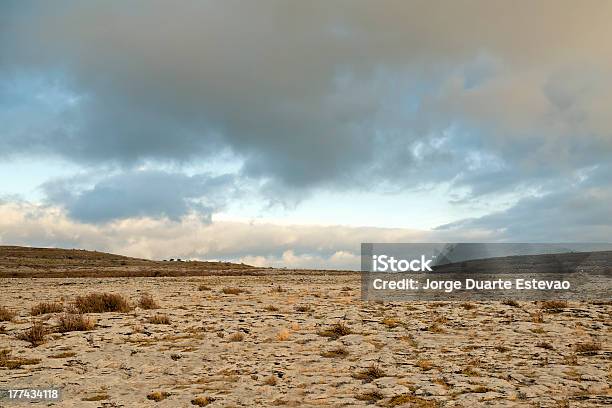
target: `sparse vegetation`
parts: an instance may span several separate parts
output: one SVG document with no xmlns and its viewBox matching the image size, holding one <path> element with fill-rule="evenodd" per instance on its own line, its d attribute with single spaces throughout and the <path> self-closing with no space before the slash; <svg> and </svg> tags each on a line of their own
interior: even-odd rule
<svg viewBox="0 0 612 408">
<path fill-rule="evenodd" d="M 384 319 L 383 318 L 382 322 L 386 327 L 390 329 L 395 328 L 401 325 L 401 321 L 399 319 L 392 317 L 388 317 Z"/>
<path fill-rule="evenodd" d="M 290 332 L 286 329 L 282 329 L 277 333 L 276 338 L 276 340 L 279 341 L 287 341 L 290 337 Z"/>
<path fill-rule="evenodd" d="M 354 378 L 363 380 L 365 382 L 370 382 L 376 379 L 386 376 L 385 372 L 381 369 L 379 365 L 374 364 L 359 372 L 353 374 Z"/>
<path fill-rule="evenodd" d="M 147 319 L 147 322 L 153 324 L 162 324 L 167 325 L 171 324 L 170 318 L 167 315 L 163 314 L 157 314 L 153 316 L 152 316 Z"/>
<path fill-rule="evenodd" d="M 476 308 L 476 307 L 477 306 L 472 303 L 467 302 L 463 302 L 462 304 L 461 302 L 461 307 L 466 310 L 472 310 Z"/>
<path fill-rule="evenodd" d="M 32 347 L 36 347 L 44 343 L 47 332 L 47 329 L 42 322 L 37 321 L 32 324 L 30 328 L 24 331 L 17 336 L 18 339 L 30 342 Z"/>
<path fill-rule="evenodd" d="M 409 393 L 405 393 L 391 397 L 385 406 L 390 407 L 402 406 L 404 405 L 416 408 L 436 408 L 440 405 L 434 400 L 428 400 L 421 397 L 416 396 Z"/>
<path fill-rule="evenodd" d="M 307 312 L 311 311 L 311 306 L 309 305 L 299 305 L 295 307 L 295 311 L 300 312 Z"/>
<path fill-rule="evenodd" d="M 334 340 L 346 335 L 352 334 L 352 330 L 343 322 L 339 322 L 326 329 L 319 331 L 318 334 L 323 337 L 327 337 Z"/>
<path fill-rule="evenodd" d="M 160 308 L 159 304 L 155 301 L 151 294 L 147 293 L 143 293 L 140 298 L 138 304 L 141 309 L 149 310 L 152 309 L 156 309 Z"/>
<path fill-rule="evenodd" d="M 222 293 L 227 294 L 233 295 L 237 295 L 242 293 L 246 291 L 242 289 L 235 287 L 226 287 L 222 289 Z"/>
<path fill-rule="evenodd" d="M 516 301 L 512 299 L 506 299 L 502 301 L 502 304 L 513 307 L 520 307 L 520 304 Z"/>
<path fill-rule="evenodd" d="M 128 301 L 122 296 L 118 294 L 108 293 L 92 293 L 85 296 L 77 296 L 74 303 L 75 308 L 82 313 L 93 313 L 116 312 L 129 312 L 132 308 Z"/>
<path fill-rule="evenodd" d="M 540 309 L 550 312 L 558 312 L 568 307 L 568 302 L 564 300 L 549 300 L 547 301 L 542 301 L 540 305 Z"/>
<path fill-rule="evenodd" d="M 15 313 L 4 306 L 0 306 L 0 321 L 11 321 L 16 315 L 16 313 Z"/>
<path fill-rule="evenodd" d="M 576 352 L 583 354 L 595 354 L 602 349 L 601 344 L 597 342 L 586 342 L 584 343 L 579 343 L 575 345 L 575 348 Z"/>
<path fill-rule="evenodd" d="M 61 352 L 61 353 L 50 355 L 49 358 L 56 359 L 68 358 L 73 357 L 77 355 L 77 353 L 73 352 Z"/>
<path fill-rule="evenodd" d="M 213 289 L 208 286 L 203 284 L 200 284 L 198 287 L 198 291 L 209 291 Z"/>
<path fill-rule="evenodd" d="M 271 305 L 266 305 L 268 306 L 264 307 L 264 310 L 271 312 L 278 312 L 279 310 L 279 308 L 275 306 Z"/>
<path fill-rule="evenodd" d="M 531 314 L 531 318 L 532 322 L 537 323 L 544 323 L 543 314 L 541 311 L 537 311 Z"/>
<path fill-rule="evenodd" d="M 191 404 L 196 406 L 203 407 L 208 405 L 215 401 L 215 398 L 209 397 L 197 397 L 191 400 Z"/>
<path fill-rule="evenodd" d="M 427 371 L 431 370 L 434 366 L 433 362 L 431 360 L 427 360 L 421 359 L 416 362 L 416 366 L 423 370 L 423 371 Z"/>
<path fill-rule="evenodd" d="M 81 314 L 77 314 L 65 313 L 60 316 L 58 320 L 58 326 L 55 327 L 55 330 L 60 333 L 75 331 L 86 331 L 93 330 L 95 326 L 95 321 Z"/>
<path fill-rule="evenodd" d="M 150 393 L 147 395 L 147 399 L 152 400 L 158 402 L 163 400 L 167 398 L 171 395 L 169 392 L 161 391 L 157 391 Z"/>
<path fill-rule="evenodd" d="M 240 332 L 236 332 L 229 336 L 229 340 L 232 342 L 240 342 L 244 340 L 244 334 Z"/>
<path fill-rule="evenodd" d="M 32 365 L 40 363 L 42 361 L 39 359 L 30 359 L 15 357 L 11 357 L 11 350 L 7 349 L 2 349 L 0 352 L 0 368 L 15 369 L 21 368 L 24 365 Z"/>
<path fill-rule="evenodd" d="M 384 396 L 380 391 L 376 390 L 372 390 L 372 391 L 365 392 L 361 394 L 356 395 L 355 397 L 357 400 L 364 401 L 371 404 L 375 403 L 380 400 L 384 398 Z"/>
<path fill-rule="evenodd" d="M 265 385 L 274 386 L 277 384 L 277 380 L 275 376 L 272 375 L 272 376 L 267 377 L 264 381 L 264 383 Z"/>
<path fill-rule="evenodd" d="M 110 398 L 108 394 L 97 394 L 91 396 L 82 398 L 82 401 L 100 401 L 107 400 Z"/>
<path fill-rule="evenodd" d="M 63 312 L 64 308 L 64 304 L 57 302 L 42 302 L 32 307 L 30 312 L 32 316 L 35 316 L 43 314 L 52 313 L 59 313 Z"/>
<path fill-rule="evenodd" d="M 337 347 L 330 350 L 324 351 L 321 352 L 321 356 L 328 358 L 340 358 L 345 357 L 349 355 L 349 352 L 347 348 L 343 346 L 339 346 L 341 347 Z"/>
<path fill-rule="evenodd" d="M 536 347 L 542 348 L 548 350 L 553 350 L 554 348 L 550 343 L 546 342 L 542 341 L 544 342 L 538 342 L 536 345 Z"/>
</svg>

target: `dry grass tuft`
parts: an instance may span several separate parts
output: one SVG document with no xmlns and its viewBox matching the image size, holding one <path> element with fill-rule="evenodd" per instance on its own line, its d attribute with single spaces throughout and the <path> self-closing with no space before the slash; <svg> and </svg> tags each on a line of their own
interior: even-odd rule
<svg viewBox="0 0 612 408">
<path fill-rule="evenodd" d="M 392 317 L 387 317 L 382 320 L 382 325 L 383 323 L 386 327 L 390 329 L 395 328 L 401 325 L 401 321 L 399 319 Z"/>
<path fill-rule="evenodd" d="M 520 307 L 520 304 L 516 301 L 512 299 L 506 299 L 502 301 L 502 304 L 513 307 Z"/>
<path fill-rule="evenodd" d="M 373 404 L 380 400 L 384 398 L 384 396 L 381 392 L 377 390 L 372 390 L 374 391 L 369 391 L 355 396 L 355 399 L 362 401 L 364 401 L 370 404 Z"/>
<path fill-rule="evenodd" d="M 170 318 L 166 315 L 164 314 L 157 314 L 147 319 L 147 322 L 153 324 L 164 324 L 166 325 L 171 324 Z"/>
<path fill-rule="evenodd" d="M 122 296 L 118 294 L 106 293 L 92 293 L 85 296 L 77 296 L 74 303 L 75 308 L 82 313 L 93 313 L 116 312 L 127 312 L 133 309 L 132 308 L 128 301 Z"/>
<path fill-rule="evenodd" d="M 236 332 L 229 336 L 229 340 L 232 342 L 239 342 L 243 341 L 245 337 L 243 333 L 239 332 Z"/>
<path fill-rule="evenodd" d="M 222 293 L 226 294 L 237 295 L 242 293 L 246 291 L 242 289 L 235 287 L 226 287 L 222 289 Z"/>
<path fill-rule="evenodd" d="M 28 359 L 15 357 L 11 357 L 11 350 L 7 349 L 2 349 L 4 350 L 0 350 L 0 368 L 15 369 L 21 368 L 21 366 L 26 365 L 32 365 L 40 363 L 42 361 L 39 359 Z"/>
<path fill-rule="evenodd" d="M 461 302 L 461 307 L 466 310 L 472 310 L 476 308 L 476 307 L 477 306 L 472 303 L 467 302 L 463 302 L 462 304 Z"/>
<path fill-rule="evenodd" d="M 546 311 L 553 312 L 557 312 L 562 310 L 563 309 L 568 307 L 568 302 L 563 300 L 548 300 L 550 301 L 545 301 L 541 302 L 540 307 L 542 309 Z"/>
<path fill-rule="evenodd" d="M 352 330 L 346 324 L 342 322 L 338 322 L 329 328 L 319 331 L 318 334 L 323 337 L 327 337 L 334 340 L 346 335 L 352 334 Z"/>
<path fill-rule="evenodd" d="M 310 305 L 299 305 L 295 307 L 295 311 L 300 312 L 308 312 L 312 310 L 312 309 Z"/>
<path fill-rule="evenodd" d="M 151 294 L 147 293 L 143 293 L 140 299 L 138 304 L 141 309 L 149 310 L 152 309 L 158 309 L 160 308 L 159 304 L 155 301 Z"/>
<path fill-rule="evenodd" d="M 576 352 L 584 354 L 595 354 L 602 349 L 601 344 L 597 342 L 587 342 L 585 343 L 579 343 L 575 345 L 575 348 Z"/>
<path fill-rule="evenodd" d="M 16 315 L 16 313 L 1 305 L 0 310 L 0 321 L 11 321 Z"/>
<path fill-rule="evenodd" d="M 275 376 L 268 376 L 264 381 L 264 383 L 265 385 L 274 386 L 277 384 L 277 380 Z"/>
<path fill-rule="evenodd" d="M 61 315 L 58 320 L 59 324 L 55 328 L 56 332 L 62 333 L 74 331 L 87 331 L 95 329 L 95 321 L 81 314 L 74 314 L 66 313 Z"/>
<path fill-rule="evenodd" d="M 357 373 L 353 373 L 353 378 L 360 379 L 366 382 L 370 382 L 376 379 L 386 376 L 385 372 L 378 365 L 374 364 Z"/>
<path fill-rule="evenodd" d="M 18 339 L 30 342 L 33 347 L 37 347 L 45 342 L 45 337 L 47 333 L 47 329 L 42 322 L 37 321 L 32 324 L 30 328 L 21 333 L 17 337 Z"/>
<path fill-rule="evenodd" d="M 343 358 L 349 355 L 349 352 L 347 348 L 343 346 L 342 346 L 329 350 L 320 352 L 322 357 L 331 358 Z"/>
<path fill-rule="evenodd" d="M 209 397 L 197 397 L 192 400 L 191 399 L 191 404 L 196 406 L 203 407 L 208 405 L 215 401 L 215 398 Z"/>
<path fill-rule="evenodd" d="M 418 408 L 436 408 L 440 405 L 434 400 L 428 400 L 408 393 L 392 396 L 385 405 L 386 407 L 407 406 Z"/>
<path fill-rule="evenodd" d="M 93 395 L 89 397 L 86 397 L 82 398 L 82 401 L 100 401 L 107 400 L 111 397 L 107 394 L 96 394 L 98 395 Z"/>
<path fill-rule="evenodd" d="M 33 317 L 38 315 L 50 313 L 59 313 L 63 312 L 64 308 L 63 304 L 58 302 L 42 302 L 32 307 L 30 312 Z"/>
<path fill-rule="evenodd" d="M 554 348 L 550 343 L 546 342 L 543 341 L 536 344 L 536 347 L 542 348 L 548 350 L 553 350 Z"/>
<path fill-rule="evenodd" d="M 282 329 L 277 333 L 276 338 L 276 340 L 279 341 L 287 341 L 290 337 L 290 332 L 286 329 Z"/>
<path fill-rule="evenodd" d="M 61 353 L 50 355 L 49 358 L 58 359 L 74 357 L 78 354 L 74 352 L 61 352 Z"/>
<path fill-rule="evenodd" d="M 264 310 L 271 312 L 278 312 L 279 310 L 279 308 L 275 306 L 271 305 L 266 305 L 268 306 L 264 307 Z"/>
<path fill-rule="evenodd" d="M 532 322 L 537 323 L 544 323 L 543 314 L 541 311 L 538 311 L 531 314 L 531 318 Z"/>
<path fill-rule="evenodd" d="M 427 360 L 421 359 L 416 362 L 416 366 L 423 370 L 424 371 L 428 371 L 435 367 L 434 366 L 433 362 L 431 360 Z"/>
<path fill-rule="evenodd" d="M 147 395 L 147 399 L 152 400 L 158 402 L 163 400 L 167 398 L 171 395 L 169 392 L 161 391 L 156 391 Z"/>
</svg>

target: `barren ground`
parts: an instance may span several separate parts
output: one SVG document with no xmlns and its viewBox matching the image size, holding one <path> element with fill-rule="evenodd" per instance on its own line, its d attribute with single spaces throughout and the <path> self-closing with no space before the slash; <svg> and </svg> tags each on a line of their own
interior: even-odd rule
<svg viewBox="0 0 612 408">
<path fill-rule="evenodd" d="M 0 366 L 0 388 L 56 386 L 63 389 L 62 407 L 189 407 L 193 402 L 215 406 L 415 406 L 420 407 L 527 406 L 578 407 L 612 405 L 612 305 L 572 303 L 558 310 L 547 310 L 532 301 L 513 306 L 498 302 L 478 303 L 365 303 L 360 300 L 359 274 L 305 276 L 247 276 L 20 279 L 0 278 L 0 304 L 17 313 L 12 321 L 0 322 L 0 345 L 5 361 L 24 361 L 20 367 Z M 52 333 L 62 313 L 50 313 L 31 317 L 30 308 L 42 301 L 60 301 L 68 308 L 78 294 L 119 293 L 136 305 L 142 293 L 149 292 L 159 304 L 160 309 L 87 314 L 97 322 L 93 330 Z M 16 337 L 38 320 L 43 321 L 51 332 L 37 348 Z M 334 339 L 333 327 L 340 322 L 351 331 Z M 152 324 L 147 319 L 159 314 L 168 316 L 169 324 Z M 246 290 L 237 294 L 223 293 L 225 287 Z"/>
</svg>

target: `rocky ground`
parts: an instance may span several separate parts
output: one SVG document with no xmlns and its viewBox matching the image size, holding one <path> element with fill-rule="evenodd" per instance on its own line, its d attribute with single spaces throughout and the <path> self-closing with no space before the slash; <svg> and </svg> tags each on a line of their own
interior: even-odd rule
<svg viewBox="0 0 612 408">
<path fill-rule="evenodd" d="M 131 278 L 0 279 L 0 304 L 13 320 L 0 322 L 0 388 L 57 386 L 63 390 L 62 402 L 38 404 L 68 407 L 308 406 L 457 407 L 491 406 L 560 407 L 602 406 L 612 404 L 612 305 L 580 303 L 550 305 L 531 302 L 449 302 L 369 303 L 360 301 L 360 282 L 357 274 L 309 276 L 267 276 Z M 56 332 L 63 311 L 31 315 L 31 308 L 41 302 L 60 302 L 68 312 L 76 296 L 91 293 L 119 293 L 135 305 L 131 311 L 86 314 L 96 325 L 89 331 Z M 47 333 L 39 346 L 20 338 L 37 321 L 43 322 Z M 144 309 L 137 304 L 145 291 L 159 304 L 159 309 Z M 0 407 L 15 406 L 13 402 L 1 400 Z"/>
</svg>

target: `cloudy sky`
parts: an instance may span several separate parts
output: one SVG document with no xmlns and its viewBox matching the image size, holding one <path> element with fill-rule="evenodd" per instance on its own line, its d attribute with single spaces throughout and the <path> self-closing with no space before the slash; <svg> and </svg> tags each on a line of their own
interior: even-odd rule
<svg viewBox="0 0 612 408">
<path fill-rule="evenodd" d="M 359 242 L 461 241 L 566 242 L 611 240 L 612 218 L 612 1 L 512 1 L 180 1 L 31 2 L 19 0 L 0 3 L 0 244 L 76 247 L 154 258 L 226 259 L 275 266 L 358 268 Z"/>
</svg>

